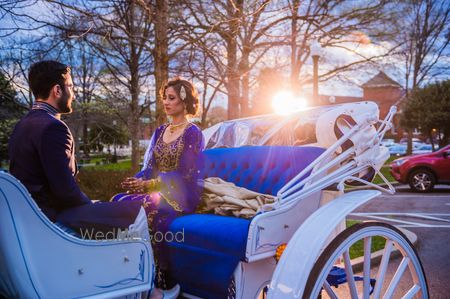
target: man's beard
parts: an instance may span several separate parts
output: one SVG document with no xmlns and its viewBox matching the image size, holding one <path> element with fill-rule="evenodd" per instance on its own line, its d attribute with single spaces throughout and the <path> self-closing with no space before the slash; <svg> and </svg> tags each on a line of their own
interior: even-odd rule
<svg viewBox="0 0 450 299">
<path fill-rule="evenodd" d="M 63 90 L 63 94 L 58 102 L 58 109 L 61 114 L 69 114 L 72 112 L 71 101 L 69 101 L 70 97 L 70 94 L 69 94 L 64 91 Z"/>
</svg>

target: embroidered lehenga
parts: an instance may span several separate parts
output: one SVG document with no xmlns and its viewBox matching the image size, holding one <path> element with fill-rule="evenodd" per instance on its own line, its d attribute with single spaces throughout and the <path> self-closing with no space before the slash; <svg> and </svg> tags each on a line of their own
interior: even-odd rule
<svg viewBox="0 0 450 299">
<path fill-rule="evenodd" d="M 130 194 L 122 193 L 113 197 L 112 201 L 138 200 L 142 202 L 147 214 L 149 227 L 152 237 L 152 246 L 154 250 L 158 276 L 156 280 L 157 286 L 164 288 L 168 287 L 166 268 L 167 269 L 166 245 L 164 237 L 168 230 L 170 224 L 176 217 L 194 212 L 200 200 L 201 192 L 201 186 L 197 180 L 201 177 L 202 161 L 200 154 L 204 146 L 201 130 L 193 124 L 188 124 L 181 135 L 174 141 L 167 143 L 163 140 L 164 131 L 168 128 L 168 124 L 160 126 L 155 132 L 145 156 L 143 171 L 138 175 L 146 179 L 153 179 L 159 177 L 161 182 L 159 191 L 148 194 Z"/>
</svg>

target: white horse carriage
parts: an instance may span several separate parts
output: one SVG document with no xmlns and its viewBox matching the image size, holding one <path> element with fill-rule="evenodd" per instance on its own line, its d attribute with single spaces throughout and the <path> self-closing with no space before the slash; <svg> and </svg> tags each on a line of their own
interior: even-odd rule
<svg viewBox="0 0 450 299">
<path fill-rule="evenodd" d="M 421 263 L 410 242 L 398 229 L 385 223 L 373 222 L 362 222 L 346 228 L 345 219 L 352 211 L 380 194 L 380 190 L 364 190 L 344 192 L 345 184 L 363 184 L 391 193 L 395 191 L 379 171 L 389 156 L 388 150 L 380 145 L 380 141 L 390 128 L 395 109 L 391 109 L 385 120 L 379 120 L 378 106 L 370 102 L 355 103 L 306 109 L 288 116 L 265 116 L 224 122 L 204 131 L 208 146 L 204 153 L 206 176 L 218 176 L 237 185 L 257 192 L 276 195 L 275 203 L 264 205 L 252 219 L 203 214 L 188 215 L 177 218 L 171 225 L 171 231 L 184 230 L 183 242 L 173 241 L 168 244 L 171 273 L 180 284 L 185 298 L 359 298 L 428 298 L 427 283 Z M 137 239 L 110 241 L 85 240 L 69 234 L 48 220 L 38 208 L 22 184 L 4 171 L 0 176 L 0 294 L 7 297 L 34 298 L 140 298 L 152 288 L 154 271 L 152 249 L 148 243 Z M 349 249 L 359 244 L 362 248 L 363 267 L 360 274 L 352 266 Z M 385 241 L 381 262 L 375 264 L 372 259 L 372 243 L 381 237 Z M 370 182 L 377 173 L 385 181 L 389 189 L 384 189 Z"/>
</svg>

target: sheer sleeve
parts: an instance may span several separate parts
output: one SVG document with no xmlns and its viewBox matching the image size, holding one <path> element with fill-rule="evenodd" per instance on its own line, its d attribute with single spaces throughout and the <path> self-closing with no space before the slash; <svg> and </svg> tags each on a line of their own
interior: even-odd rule
<svg viewBox="0 0 450 299">
<path fill-rule="evenodd" d="M 143 165 L 141 171 L 135 175 L 137 178 L 150 179 L 154 178 L 157 176 L 157 172 L 155 160 L 153 153 L 154 148 L 159 135 L 160 135 L 163 128 L 163 126 L 161 126 L 156 129 L 151 138 L 143 159 Z"/>
<path fill-rule="evenodd" d="M 203 159 L 201 159 L 201 153 L 204 148 L 204 140 L 203 135 L 199 128 L 194 125 L 191 129 L 186 132 L 185 139 L 185 143 L 182 157 L 181 158 L 180 165 L 179 169 L 184 179 L 189 182 L 196 182 L 200 178 L 203 167 Z"/>
</svg>

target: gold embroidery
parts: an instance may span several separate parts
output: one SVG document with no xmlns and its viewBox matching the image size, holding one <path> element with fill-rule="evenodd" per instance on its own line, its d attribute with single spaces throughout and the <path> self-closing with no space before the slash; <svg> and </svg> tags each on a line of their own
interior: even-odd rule
<svg viewBox="0 0 450 299">
<path fill-rule="evenodd" d="M 178 138 L 171 142 L 167 143 L 163 141 L 163 137 L 164 133 L 168 126 L 167 124 L 166 124 L 156 143 L 154 151 L 155 159 L 157 166 L 158 170 L 162 172 L 167 172 L 176 170 L 178 167 L 179 161 L 184 148 L 184 136 L 187 129 L 193 124 L 188 124 L 185 128 L 183 133 Z"/>
<path fill-rule="evenodd" d="M 174 200 L 170 200 L 168 197 L 164 196 L 162 192 L 160 192 L 161 195 L 166 201 L 175 211 L 179 212 L 183 212 L 182 208 L 180 207 L 179 203 Z"/>
<path fill-rule="evenodd" d="M 154 233 L 153 230 L 153 225 L 154 217 L 158 214 L 158 210 L 150 210 L 152 211 L 148 212 L 147 216 L 149 231 Z M 153 241 L 153 237 L 152 239 L 152 243 L 154 246 Z"/>
</svg>

